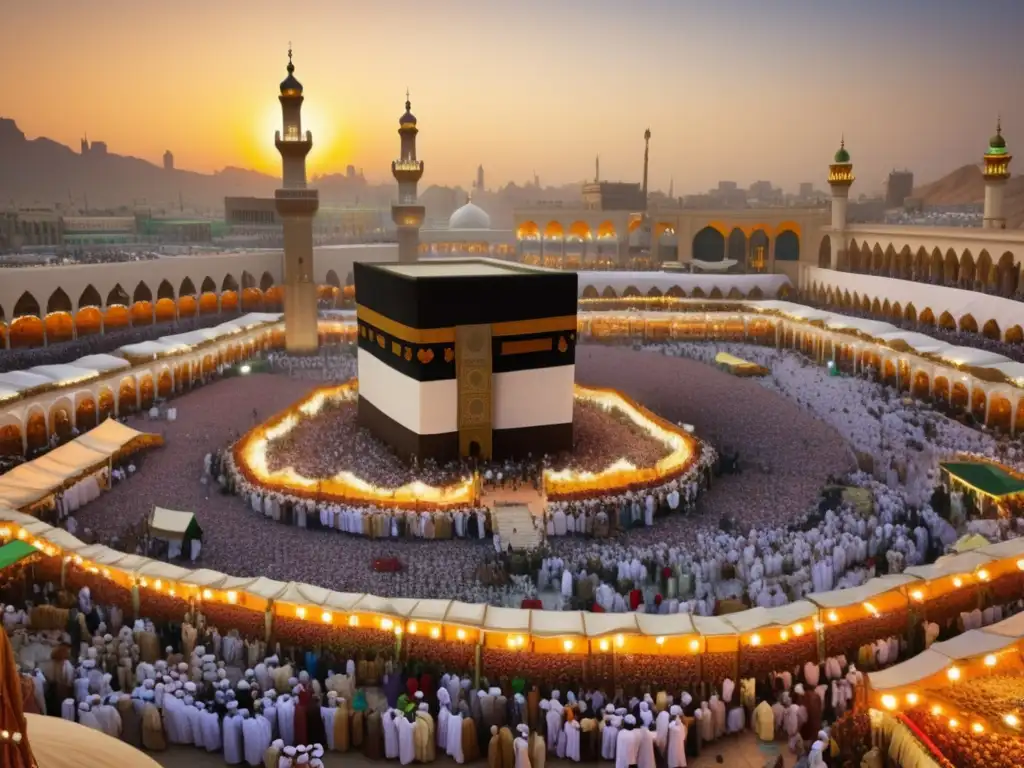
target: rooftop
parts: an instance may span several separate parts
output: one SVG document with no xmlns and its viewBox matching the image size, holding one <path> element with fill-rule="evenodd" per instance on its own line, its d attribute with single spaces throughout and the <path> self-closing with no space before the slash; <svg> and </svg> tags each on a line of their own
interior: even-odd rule
<svg viewBox="0 0 1024 768">
<path fill-rule="evenodd" d="M 544 273 L 549 270 L 533 268 L 524 265 L 508 263 L 490 259 L 453 259 L 447 260 L 433 259 L 412 264 L 384 264 L 376 266 L 400 276 L 418 279 L 476 277 L 492 277 Z"/>
</svg>

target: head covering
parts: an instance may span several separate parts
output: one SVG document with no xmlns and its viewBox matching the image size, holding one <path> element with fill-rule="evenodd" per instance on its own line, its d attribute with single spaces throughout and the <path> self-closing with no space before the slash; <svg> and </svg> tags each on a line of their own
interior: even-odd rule
<svg viewBox="0 0 1024 768">
<path fill-rule="evenodd" d="M 669 714 L 673 717 L 678 717 L 682 715 L 682 708 L 678 705 L 673 705 L 670 707 Z"/>
</svg>

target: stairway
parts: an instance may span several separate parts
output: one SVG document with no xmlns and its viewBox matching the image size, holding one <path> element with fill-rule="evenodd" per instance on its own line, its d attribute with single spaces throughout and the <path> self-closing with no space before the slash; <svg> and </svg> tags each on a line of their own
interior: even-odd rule
<svg viewBox="0 0 1024 768">
<path fill-rule="evenodd" d="M 495 531 L 499 534 L 503 548 L 509 543 L 513 551 L 521 551 L 534 549 L 540 547 L 543 542 L 542 531 L 534 525 L 534 516 L 528 506 L 521 504 L 496 504 L 492 509 L 492 523 Z"/>
</svg>

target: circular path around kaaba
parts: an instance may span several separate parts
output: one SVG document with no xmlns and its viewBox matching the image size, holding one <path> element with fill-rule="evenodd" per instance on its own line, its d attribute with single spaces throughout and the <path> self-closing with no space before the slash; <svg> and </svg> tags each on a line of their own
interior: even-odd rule
<svg viewBox="0 0 1024 768">
<path fill-rule="evenodd" d="M 255 514 L 240 498 L 225 496 L 202 482 L 204 454 L 224 446 L 254 425 L 254 413 L 261 420 L 281 411 L 322 383 L 261 374 L 222 380 L 176 400 L 177 422 L 132 421 L 133 426 L 163 433 L 168 445 L 149 454 L 136 475 L 76 514 L 80 524 L 106 537 L 140 521 L 153 505 L 194 511 L 205 533 L 203 555 L 198 565 L 236 575 L 301 581 L 339 590 L 391 596 L 486 599 L 487 594 L 475 591 L 474 571 L 491 549 L 490 541 L 373 541 L 322 531 L 308 531 L 280 525 Z M 652 528 L 628 534 L 628 542 L 676 542 L 692 536 L 695 525 L 702 522 L 716 529 L 722 514 L 735 515 L 743 525 L 760 523 L 744 516 L 750 500 L 768 493 L 774 502 L 773 524 L 784 523 L 801 515 L 815 499 L 830 473 L 850 469 L 852 456 L 839 434 L 793 403 L 750 380 L 736 378 L 698 362 L 615 347 L 581 346 L 577 351 L 577 380 L 584 384 L 616 388 L 668 419 L 694 424 L 698 435 L 718 446 L 737 447 L 745 464 L 765 465 L 723 478 L 703 500 L 695 517 L 673 516 Z M 369 564 L 378 557 L 400 557 L 406 569 L 398 575 L 373 573 Z M 569 543 L 554 542 L 555 549 Z"/>
</svg>

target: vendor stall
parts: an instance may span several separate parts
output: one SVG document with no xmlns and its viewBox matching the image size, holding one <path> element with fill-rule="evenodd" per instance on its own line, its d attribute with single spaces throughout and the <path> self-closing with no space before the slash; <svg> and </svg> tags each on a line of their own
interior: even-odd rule
<svg viewBox="0 0 1024 768">
<path fill-rule="evenodd" d="M 184 553 L 191 561 L 195 561 L 201 549 L 203 532 L 195 518 L 194 513 L 167 509 L 158 506 L 153 509 L 148 522 L 150 536 L 168 543 L 168 558 L 182 557 Z"/>
</svg>

